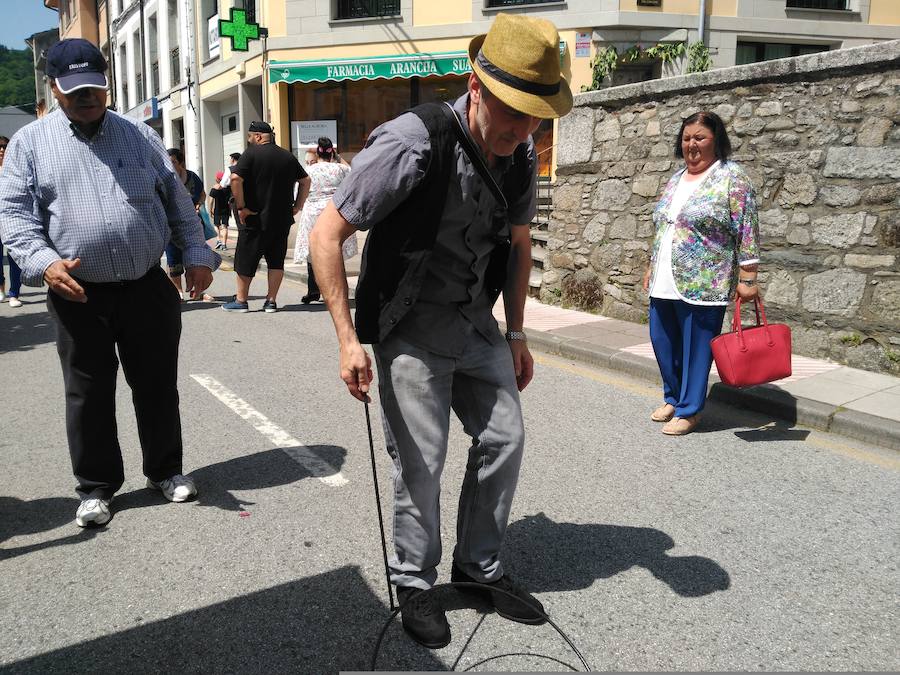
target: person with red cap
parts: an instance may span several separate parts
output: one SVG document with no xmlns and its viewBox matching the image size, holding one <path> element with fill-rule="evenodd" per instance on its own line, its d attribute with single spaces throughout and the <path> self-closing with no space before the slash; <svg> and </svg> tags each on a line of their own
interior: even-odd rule
<svg viewBox="0 0 900 675">
<path fill-rule="evenodd" d="M 47 308 L 56 326 L 58 352 L 63 372 L 68 443 L 80 501 L 75 520 L 80 527 L 105 525 L 110 519 L 112 497 L 124 483 L 124 470 L 116 423 L 116 381 L 120 361 L 131 389 L 147 484 L 172 502 L 183 502 L 198 494 L 193 480 L 182 472 L 183 451 L 177 382 L 178 351 L 181 332 L 181 303 L 177 291 L 160 266 L 160 258 L 170 237 L 183 253 L 187 291 L 192 299 L 202 297 L 222 259 L 206 245 L 191 198 L 172 166 L 161 139 L 151 127 L 107 109 L 107 63 L 97 46 L 81 38 L 61 40 L 46 53 L 46 74 L 60 107 L 18 131 L 8 145 L 0 187 L 0 236 L 22 268 L 23 283 L 33 286 L 48 285 Z"/>
</svg>

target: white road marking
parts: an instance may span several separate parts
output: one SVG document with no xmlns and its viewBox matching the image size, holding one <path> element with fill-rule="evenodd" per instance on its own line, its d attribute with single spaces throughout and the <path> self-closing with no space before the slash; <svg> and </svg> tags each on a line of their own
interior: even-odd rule
<svg viewBox="0 0 900 675">
<path fill-rule="evenodd" d="M 200 374 L 192 374 L 191 377 L 240 417 L 246 420 L 276 447 L 281 449 L 291 458 L 311 473 L 311 475 L 327 485 L 335 487 L 346 485 L 348 481 L 328 463 L 314 453 L 310 449 L 244 401 L 211 376 Z"/>
</svg>

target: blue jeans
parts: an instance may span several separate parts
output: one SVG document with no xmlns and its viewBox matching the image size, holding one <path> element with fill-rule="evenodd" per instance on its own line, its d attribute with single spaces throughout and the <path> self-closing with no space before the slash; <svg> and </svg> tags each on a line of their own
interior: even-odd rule
<svg viewBox="0 0 900 675">
<path fill-rule="evenodd" d="M 175 277 L 184 274 L 183 257 L 183 252 L 174 242 L 170 240 L 165 249 L 165 255 L 170 276 Z"/>
<path fill-rule="evenodd" d="M 10 285 L 5 294 L 10 297 L 19 297 L 21 286 L 21 270 L 17 263 L 13 260 L 11 256 L 7 255 L 9 270 L 9 275 Z M 6 279 L 3 269 L 3 245 L 0 241 L 0 285 L 5 285 Z"/>
<path fill-rule="evenodd" d="M 650 336 L 664 385 L 664 400 L 675 407 L 675 415 L 682 418 L 692 416 L 703 410 L 707 394 L 708 379 L 712 363 L 711 340 L 721 333 L 726 306 L 693 305 L 683 301 L 655 298 L 651 297 L 649 315 Z"/>
</svg>

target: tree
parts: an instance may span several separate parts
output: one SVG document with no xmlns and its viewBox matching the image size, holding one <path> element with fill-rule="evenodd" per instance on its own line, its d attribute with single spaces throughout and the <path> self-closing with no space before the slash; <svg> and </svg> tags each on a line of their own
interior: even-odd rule
<svg viewBox="0 0 900 675">
<path fill-rule="evenodd" d="M 0 45 L 0 106 L 35 104 L 35 88 L 34 69 L 32 51 L 28 48 L 17 50 Z"/>
</svg>

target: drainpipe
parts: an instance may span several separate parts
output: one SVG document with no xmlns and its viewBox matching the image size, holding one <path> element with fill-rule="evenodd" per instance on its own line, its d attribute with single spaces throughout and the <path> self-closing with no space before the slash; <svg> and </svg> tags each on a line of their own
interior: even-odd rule
<svg viewBox="0 0 900 675">
<path fill-rule="evenodd" d="M 706 8 L 707 4 L 706 0 L 700 0 L 699 3 L 699 41 L 705 45 L 706 17 Z"/>
<path fill-rule="evenodd" d="M 188 106 L 192 109 L 195 116 L 195 144 L 200 158 L 200 169 L 197 173 L 202 176 L 205 156 L 205 150 L 202 133 L 202 117 L 200 107 L 199 80 L 199 63 L 196 45 L 196 33 L 195 28 L 196 24 L 195 7 L 193 0 L 187 0 L 181 5 L 187 8 L 187 32 L 188 38 L 187 43 L 188 51 L 187 55 L 188 73 L 186 85 L 186 91 L 188 98 Z"/>
<path fill-rule="evenodd" d="M 145 28 L 144 23 L 145 19 L 144 6 L 144 0 L 139 0 L 139 38 L 141 53 L 141 59 L 144 90 L 141 94 L 145 97 L 143 100 L 148 100 L 151 98 L 150 93 L 152 89 L 151 75 L 147 66 L 148 66 L 145 43 Z"/>
</svg>

